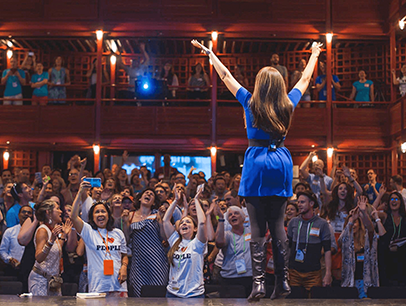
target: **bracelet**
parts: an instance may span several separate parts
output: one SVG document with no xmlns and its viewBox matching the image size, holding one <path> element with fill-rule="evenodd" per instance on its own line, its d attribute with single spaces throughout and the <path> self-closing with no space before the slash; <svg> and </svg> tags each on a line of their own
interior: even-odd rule
<svg viewBox="0 0 406 306">
<path fill-rule="evenodd" d="M 45 244 L 42 250 L 42 253 L 47 254 L 49 253 L 50 249 L 50 247 Z"/>
<path fill-rule="evenodd" d="M 381 222 L 381 219 L 379 218 L 378 217 L 375 221 L 376 223 Z"/>
<path fill-rule="evenodd" d="M 49 240 L 46 242 L 51 246 L 53 246 L 54 243 Z"/>
<path fill-rule="evenodd" d="M 219 217 L 218 222 L 225 222 L 225 219 L 220 219 Z"/>
</svg>

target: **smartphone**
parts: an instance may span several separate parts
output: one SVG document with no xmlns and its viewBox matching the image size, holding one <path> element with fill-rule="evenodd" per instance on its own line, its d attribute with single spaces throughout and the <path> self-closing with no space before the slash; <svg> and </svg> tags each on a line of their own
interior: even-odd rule
<svg viewBox="0 0 406 306">
<path fill-rule="evenodd" d="M 35 178 L 38 184 L 42 183 L 42 173 L 40 172 L 36 172 L 35 174 Z"/>
<path fill-rule="evenodd" d="M 101 187 L 101 178 L 84 178 L 84 182 L 85 181 L 90 183 L 92 188 L 95 187 Z"/>
<path fill-rule="evenodd" d="M 28 55 L 30 56 L 34 56 L 34 52 L 29 52 Z"/>
<path fill-rule="evenodd" d="M 202 185 L 198 185 L 197 190 L 197 192 L 201 192 L 199 191 L 203 192 L 204 190 L 204 184 L 200 184 Z"/>
</svg>

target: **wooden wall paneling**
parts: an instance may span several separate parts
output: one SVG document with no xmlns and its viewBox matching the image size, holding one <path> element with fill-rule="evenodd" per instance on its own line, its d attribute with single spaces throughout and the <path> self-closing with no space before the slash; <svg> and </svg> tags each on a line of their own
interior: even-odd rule
<svg viewBox="0 0 406 306">
<path fill-rule="evenodd" d="M 196 136 L 205 137 L 209 137 L 211 129 L 211 114 L 208 107 L 156 107 L 156 123 L 155 127 L 157 135 L 178 135 L 184 137 L 192 137 Z"/>
<path fill-rule="evenodd" d="M 229 138 L 246 138 L 246 134 L 245 125 L 243 114 L 244 114 L 243 108 L 239 106 L 237 107 L 229 107 L 219 106 L 217 109 L 218 118 L 217 125 L 217 129 L 218 137 Z"/>
<path fill-rule="evenodd" d="M 343 146 L 363 146 L 367 145 L 380 147 L 384 148 L 388 145 L 389 137 L 387 137 L 389 129 L 389 112 L 384 109 L 364 109 L 360 108 L 356 109 L 346 108 L 333 108 L 333 132 L 334 146 L 338 147 Z M 364 144 L 361 144 L 361 140 L 363 140 Z"/>
<path fill-rule="evenodd" d="M 338 167 L 341 168 L 344 164 L 348 167 L 356 170 L 358 175 L 358 182 L 361 184 L 365 184 L 368 182 L 367 173 L 369 169 L 373 169 L 377 175 L 377 182 L 385 182 L 386 186 L 389 181 L 390 173 L 389 169 L 387 167 L 387 161 L 390 160 L 390 153 L 384 152 L 367 152 L 363 153 L 355 152 L 338 152 L 336 156 L 337 156 L 339 162 Z"/>
<path fill-rule="evenodd" d="M 32 178 L 37 169 L 37 152 L 32 150 L 12 150 L 10 155 L 11 166 L 8 167 L 12 169 L 13 169 L 17 167 L 21 169 L 29 169 Z"/>
<path fill-rule="evenodd" d="M 401 103 L 397 103 L 396 105 L 392 106 L 389 110 L 389 118 L 390 118 L 389 122 L 390 126 L 389 127 L 390 131 L 390 135 L 393 135 L 401 132 Z"/>
<path fill-rule="evenodd" d="M 17 3 L 12 0 L 2 0 L 0 3 L 0 20 L 5 21 L 18 21 L 37 20 L 41 20 L 43 17 L 43 0 L 22 0 Z"/>
<path fill-rule="evenodd" d="M 184 18 L 204 18 L 214 13 L 213 8 L 213 3 L 216 0 L 193 1 L 185 0 L 172 0 L 170 1 L 162 1 L 161 6 L 161 13 L 162 17 L 167 18 L 172 18 L 175 16 L 181 16 Z"/>
<path fill-rule="evenodd" d="M 328 121 L 326 117 L 326 109 L 320 108 L 297 108 L 294 113 L 292 122 L 291 127 L 288 134 L 290 138 L 295 138 L 300 136 L 312 138 L 313 137 L 326 137 L 327 123 Z"/>
<path fill-rule="evenodd" d="M 142 0 L 134 0 L 130 1 L 126 0 L 104 0 L 104 9 L 101 13 L 102 15 L 102 19 L 108 21 L 134 21 L 159 20 L 161 15 L 161 0 L 150 0 L 146 1 Z"/>
<path fill-rule="evenodd" d="M 98 7 L 99 1 L 95 0 L 83 0 L 79 1 L 63 0 L 53 1 L 55 0 L 44 0 L 44 17 L 48 20 L 71 20 L 82 21 L 97 20 L 98 16 Z"/>
<path fill-rule="evenodd" d="M 22 133 L 34 133 L 37 131 L 38 121 L 38 116 L 37 107 L 33 106 L 28 106 L 18 107 L 11 105 L 9 106 L 1 106 L 0 117 L 0 130 L 2 135 L 18 135 Z"/>
<path fill-rule="evenodd" d="M 398 152 L 398 174 L 402 176 L 403 178 L 403 185 L 405 188 L 406 184 L 406 153 L 402 153 L 401 150 L 399 154 Z"/>
</svg>

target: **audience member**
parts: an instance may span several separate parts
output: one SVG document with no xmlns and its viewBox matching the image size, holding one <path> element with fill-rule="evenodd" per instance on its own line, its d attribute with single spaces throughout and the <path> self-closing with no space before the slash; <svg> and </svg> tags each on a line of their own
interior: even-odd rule
<svg viewBox="0 0 406 306">
<path fill-rule="evenodd" d="M 86 75 L 86 76 L 89 80 L 89 87 L 86 92 L 86 98 L 89 99 L 95 99 L 96 95 L 97 72 L 97 58 L 95 58 L 90 65 L 89 69 Z M 106 65 L 103 65 L 102 68 L 103 72 L 102 73 L 102 85 L 104 85 L 109 84 L 110 80 L 109 76 L 106 69 Z"/>
<path fill-rule="evenodd" d="M 159 204 L 159 200 L 153 189 L 146 189 L 137 195 L 135 202 L 135 211 L 130 213 L 124 222 L 126 235 L 130 239 L 127 242 L 131 250 L 132 256 L 129 281 L 129 288 L 130 296 L 140 297 L 142 285 L 166 285 L 168 280 L 168 265 L 166 255 L 162 243 L 165 238 L 165 234 L 163 229 L 161 213 L 157 211 Z"/>
<path fill-rule="evenodd" d="M 285 224 L 285 228 L 287 228 L 291 220 L 296 217 L 299 213 L 299 209 L 296 203 L 297 202 L 293 202 L 289 201 L 286 208 L 284 226 Z M 301 191 L 299 192 L 303 192 L 305 191 Z"/>
<path fill-rule="evenodd" d="M 272 67 L 278 70 L 282 76 L 285 82 L 286 89 L 287 91 L 289 86 L 288 77 L 288 72 L 286 67 L 282 65 L 279 64 L 279 59 L 280 61 L 279 55 L 275 53 L 271 57 L 271 67 Z M 294 84 L 296 84 L 295 82 Z"/>
<path fill-rule="evenodd" d="M 47 105 L 48 99 L 48 81 L 49 77 L 48 72 L 43 71 L 44 67 L 41 63 L 37 63 L 36 66 L 36 74 L 33 74 L 31 78 L 31 87 L 35 89 L 34 90 L 32 96 L 32 105 L 39 105 L 43 106 Z"/>
<path fill-rule="evenodd" d="M 201 195 L 201 188 L 197 193 L 194 201 L 197 213 L 197 224 L 191 217 L 187 216 L 181 219 L 177 231 L 171 222 L 172 214 L 175 209 L 177 200 L 181 197 L 181 191 L 175 191 L 176 197 L 168 209 L 163 219 L 164 230 L 171 248 L 168 253 L 168 259 L 170 263 L 170 267 L 169 282 L 167 288 L 167 297 L 171 298 L 173 297 L 188 298 L 192 297 L 199 298 L 204 298 L 203 264 L 205 255 L 207 251 L 207 246 L 206 217 L 200 204 L 199 199 Z"/>
<path fill-rule="evenodd" d="M 50 103 L 55 104 L 63 104 L 66 102 L 61 99 L 66 99 L 66 86 L 69 86 L 71 84 L 70 75 L 70 70 L 64 67 L 64 62 L 61 56 L 57 56 L 55 60 L 53 67 L 48 70 L 49 79 L 48 81 L 49 91 L 49 95 Z"/>
<path fill-rule="evenodd" d="M 18 217 L 21 207 L 28 205 L 32 206 L 34 204 L 31 201 L 33 197 L 32 194 L 32 190 L 27 184 L 23 183 L 14 183 L 12 187 L 10 192 L 16 203 L 7 211 L 6 217 L 7 227 L 12 227 L 20 223 L 19 217 Z"/>
<path fill-rule="evenodd" d="M 179 81 L 177 76 L 174 72 L 172 63 L 167 62 L 163 67 L 159 76 L 160 79 L 166 82 L 167 88 L 165 94 L 164 92 L 165 98 L 176 98 L 176 92 L 177 88 L 179 85 Z"/>
<path fill-rule="evenodd" d="M 316 156 L 316 151 L 312 151 L 301 165 L 299 170 L 302 176 L 306 181 L 306 182 L 310 184 L 311 189 L 316 196 L 318 201 L 319 207 L 323 206 L 320 198 L 321 192 L 321 185 L 320 181 L 323 180 L 327 190 L 331 190 L 333 179 L 322 172 L 324 168 L 324 163 L 322 159 L 318 159 L 313 163 L 314 173 L 309 173 L 308 166 L 313 157 Z"/>
<path fill-rule="evenodd" d="M 33 209 L 29 206 L 22 206 L 19 212 L 19 224 L 7 229 L 4 233 L 1 241 L 0 250 L 0 256 L 3 261 L 7 264 L 5 271 L 5 276 L 18 276 L 19 268 L 24 251 L 25 247 L 20 245 L 18 242 L 17 237 L 22 225 L 28 217 L 32 217 Z"/>
<path fill-rule="evenodd" d="M 201 63 L 197 63 L 196 65 L 192 67 L 192 74 L 188 81 L 188 98 L 191 99 L 204 99 L 208 98 L 207 96 L 208 88 L 206 87 L 210 86 L 210 80 L 208 76 L 205 72 L 203 67 Z"/>
<path fill-rule="evenodd" d="M 291 79 L 291 83 L 289 84 L 297 84 L 297 83 L 301 78 L 304 71 L 306 67 L 307 63 L 305 59 L 301 59 L 298 64 L 297 69 L 292 74 Z M 311 101 L 311 93 L 310 95 L 311 83 L 313 82 L 310 82 L 310 83 L 306 90 L 303 94 L 300 101 Z M 303 107 L 308 108 L 310 107 L 310 104 L 302 104 Z"/>
<path fill-rule="evenodd" d="M 326 64 L 320 60 L 319 64 L 319 68 L 321 73 L 316 79 L 316 89 L 318 93 L 318 99 L 321 101 L 326 101 L 327 99 L 327 90 L 326 79 L 327 81 L 326 72 Z M 332 89 L 332 101 L 336 101 L 336 89 L 338 92 L 341 88 L 341 85 L 339 81 L 339 79 L 336 75 L 332 75 L 331 87 Z M 322 105 L 321 103 L 320 106 Z"/>
<path fill-rule="evenodd" d="M 216 197 L 220 200 L 223 200 L 227 191 L 226 182 L 223 176 L 216 176 L 218 177 L 214 178 L 213 183 L 214 189 L 211 199 L 215 199 L 213 198 Z"/>
<path fill-rule="evenodd" d="M 393 84 L 395 85 L 399 85 L 399 91 L 402 98 L 406 93 L 406 65 L 402 65 L 401 70 L 401 77 L 396 78 L 396 71 L 392 69 Z"/>
<path fill-rule="evenodd" d="M 4 98 L 15 99 L 18 100 L 4 100 L 2 105 L 23 105 L 23 101 L 18 99 L 23 99 L 22 90 L 22 85 L 26 85 L 26 78 L 24 70 L 18 68 L 17 60 L 14 56 L 10 60 L 10 68 L 3 71 L 1 82 L 2 85 L 5 85 Z"/>
<path fill-rule="evenodd" d="M 374 170 L 373 169 L 369 169 L 367 173 L 368 180 L 369 182 L 363 186 L 365 192 L 368 198 L 370 204 L 372 204 L 375 200 L 378 194 L 379 188 L 380 190 L 381 184 L 379 183 L 377 183 L 377 176 Z"/>
<path fill-rule="evenodd" d="M 288 227 L 289 246 L 291 250 L 289 264 L 290 286 L 302 286 L 308 291 L 314 286 L 326 286 L 330 285 L 332 280 L 331 275 L 331 243 L 330 230 L 327 222 L 314 214 L 314 208 L 317 207 L 317 197 L 312 193 L 308 191 L 298 194 L 298 206 L 300 216 L 292 219 Z M 326 276 L 322 279 L 320 260 L 322 255 L 321 251 L 322 247 L 324 251 L 326 267 Z"/>
<path fill-rule="evenodd" d="M 359 81 L 357 81 L 353 83 L 352 92 L 350 96 L 349 100 L 353 101 L 355 97 L 355 101 L 359 101 L 374 102 L 375 96 L 374 89 L 374 85 L 372 81 L 366 79 L 366 74 L 364 70 L 360 70 L 359 73 Z M 361 107 L 370 107 L 373 105 L 371 104 L 367 103 L 365 104 L 361 104 Z M 359 107 L 358 103 L 355 107 Z"/>
<path fill-rule="evenodd" d="M 89 182 L 82 181 L 73 204 L 71 218 L 76 230 L 80 235 L 86 247 L 86 252 L 88 268 L 89 292 L 106 293 L 110 296 L 115 297 L 127 297 L 127 287 L 126 285 L 128 260 L 126 242 L 125 237 L 122 231 L 113 227 L 114 221 L 110 209 L 106 203 L 97 202 L 90 208 L 89 215 L 89 223 L 84 222 L 79 216 L 79 208 L 82 196 L 91 185 Z"/>
<path fill-rule="evenodd" d="M 402 196 L 405 203 L 406 203 L 406 188 L 403 188 L 403 180 L 402 176 L 398 175 L 397 175 L 390 177 L 390 183 L 389 183 L 392 190 L 395 191 L 399 192 Z"/>
</svg>

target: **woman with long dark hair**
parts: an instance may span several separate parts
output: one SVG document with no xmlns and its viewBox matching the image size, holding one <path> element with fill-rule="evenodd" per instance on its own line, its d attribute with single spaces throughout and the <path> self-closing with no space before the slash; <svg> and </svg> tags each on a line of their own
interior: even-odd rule
<svg viewBox="0 0 406 306">
<path fill-rule="evenodd" d="M 249 146 L 246 152 L 239 191 L 239 195 L 245 197 L 251 223 L 252 239 L 250 244 L 251 250 L 253 274 L 253 286 L 248 301 L 258 300 L 265 296 L 265 277 L 266 255 L 265 235 L 268 224 L 272 239 L 276 280 L 272 299 L 283 297 L 290 293 L 290 288 L 288 282 L 288 246 L 286 234 L 284 227 L 284 215 L 288 196 L 292 196 L 293 162 L 289 151 L 283 144 L 291 123 L 293 111 L 309 84 L 318 57 L 321 51 L 321 44 L 313 43 L 312 54 L 302 76 L 291 92 L 287 95 L 284 79 L 276 69 L 271 67 L 264 67 L 257 73 L 253 94 L 250 93 L 237 82 L 230 72 L 210 50 L 193 39 L 192 44 L 196 47 L 201 48 L 209 57 L 215 69 L 227 87 L 244 108 L 246 128 L 249 141 Z"/>
</svg>

